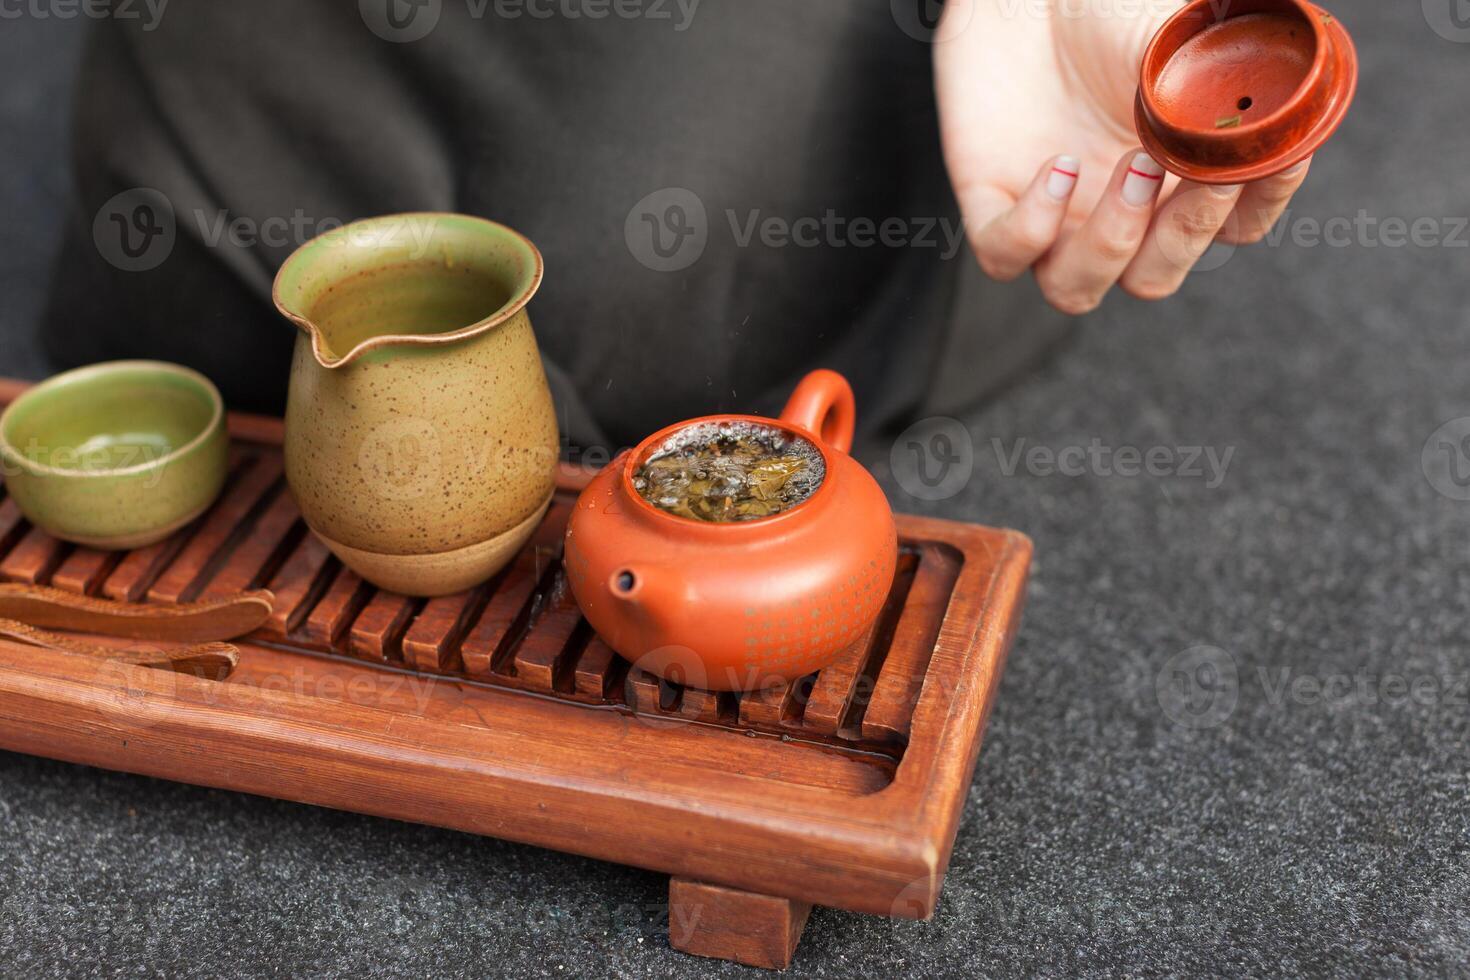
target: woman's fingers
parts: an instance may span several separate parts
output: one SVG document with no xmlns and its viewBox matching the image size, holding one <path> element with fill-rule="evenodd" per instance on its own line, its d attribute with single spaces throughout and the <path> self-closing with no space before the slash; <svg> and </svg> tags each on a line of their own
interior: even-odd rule
<svg viewBox="0 0 1470 980">
<path fill-rule="evenodd" d="M 1036 264 L 1036 277 L 1047 300 L 1061 311 L 1075 315 L 1092 311 L 1133 260 L 1145 236 L 1164 177 L 1163 169 L 1141 150 L 1127 154 L 1119 164 L 1093 213 L 1080 228 L 1057 244 Z"/>
<path fill-rule="evenodd" d="M 1092 311 L 1115 283 L 1139 299 L 1159 299 L 1174 293 L 1202 254 L 1216 238 L 1233 243 L 1257 242 L 1276 223 L 1306 176 L 1310 160 L 1283 174 L 1240 187 L 1183 183 L 1162 206 L 1156 206 L 1165 176 L 1163 169 L 1145 153 L 1136 149 L 1121 160 L 1095 209 L 1080 227 L 1060 238 L 1081 167 L 1075 157 L 1060 156 L 1044 164 L 1017 201 L 990 186 L 980 189 L 966 201 L 966 216 L 975 231 L 970 239 L 983 270 L 994 279 L 1008 282 L 1032 267 L 1045 297 L 1054 307 L 1073 315 Z"/>
<path fill-rule="evenodd" d="M 1227 221 L 1242 194 L 1241 186 L 1206 185 L 1184 182 L 1157 211 L 1142 246 L 1121 277 L 1120 284 L 1128 293 L 1140 299 L 1155 300 L 1164 298 L 1175 293 L 1195 263 L 1215 239 Z"/>
<path fill-rule="evenodd" d="M 999 213 L 979 218 L 985 222 L 972 237 L 973 248 L 984 271 L 995 280 L 1008 281 L 1017 278 L 1035 263 L 1055 242 L 1062 225 L 1080 170 L 1080 162 L 1076 157 L 1060 156 L 1046 162 L 1018 201 L 1007 207 L 1001 201 Z"/>
<path fill-rule="evenodd" d="M 1310 158 L 1284 173 L 1245 185 L 1236 206 L 1234 219 L 1229 222 L 1221 234 L 1222 240 L 1234 244 L 1247 244 L 1260 241 L 1279 219 L 1296 191 L 1306 178 L 1311 162 Z"/>
</svg>

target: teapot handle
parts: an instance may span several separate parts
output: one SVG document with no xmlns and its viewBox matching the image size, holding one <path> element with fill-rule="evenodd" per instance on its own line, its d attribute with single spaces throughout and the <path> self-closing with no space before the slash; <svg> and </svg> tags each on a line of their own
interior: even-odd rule
<svg viewBox="0 0 1470 980">
<path fill-rule="evenodd" d="M 855 400 L 851 386 L 841 374 L 828 369 L 818 369 L 807 374 L 795 388 L 780 416 L 782 421 L 797 425 L 819 435 L 823 443 L 845 454 L 851 450 L 855 424 Z"/>
</svg>

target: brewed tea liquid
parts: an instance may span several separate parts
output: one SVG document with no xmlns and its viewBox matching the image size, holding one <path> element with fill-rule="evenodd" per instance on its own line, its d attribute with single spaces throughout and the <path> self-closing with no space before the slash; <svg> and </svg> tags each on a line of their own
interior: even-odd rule
<svg viewBox="0 0 1470 980">
<path fill-rule="evenodd" d="M 508 302 L 511 294 L 504 284 L 467 265 L 450 265 L 436 258 L 364 272 L 333 285 L 312 307 L 309 318 L 318 326 L 330 351 L 341 357 L 363 342 L 382 335 L 420 335 L 453 332 L 488 318 Z"/>
<path fill-rule="evenodd" d="M 781 430 L 742 423 L 715 423 L 693 426 L 678 433 L 638 469 L 633 484 L 641 496 L 655 506 L 676 515 L 709 522 L 737 522 L 772 516 L 803 502 L 820 486 L 826 472 L 820 452 L 806 440 L 789 436 Z"/>
</svg>

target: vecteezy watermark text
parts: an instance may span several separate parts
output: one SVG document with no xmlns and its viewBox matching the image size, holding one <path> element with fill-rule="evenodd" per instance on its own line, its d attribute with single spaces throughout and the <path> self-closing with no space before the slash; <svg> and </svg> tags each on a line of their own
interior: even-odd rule
<svg viewBox="0 0 1470 980">
<path fill-rule="evenodd" d="M 880 220 L 866 217 L 847 218 L 828 208 L 819 216 L 788 217 L 764 214 L 759 208 L 741 215 L 732 209 L 724 211 L 733 239 L 740 248 L 748 247 L 756 239 L 765 247 L 830 248 L 908 247 L 938 249 L 940 257 L 947 260 L 957 255 L 966 240 L 961 220 L 947 217 L 888 217 Z"/>
<path fill-rule="evenodd" d="M 991 448 L 1001 474 L 1007 478 L 1022 473 L 1035 477 L 1109 477 L 1201 480 L 1207 489 L 1216 489 L 1224 482 L 1235 454 L 1235 446 L 1188 445 L 1114 446 L 1095 436 L 1087 442 L 1057 447 L 1033 443 L 1023 437 L 1008 441 L 992 437 Z M 961 421 L 947 417 L 930 417 L 910 425 L 892 444 L 889 459 L 892 476 L 909 495 L 922 500 L 947 500 L 968 485 L 975 469 L 975 445 L 971 433 Z"/>
<path fill-rule="evenodd" d="M 631 255 L 646 268 L 667 273 L 687 269 L 700 259 L 713 236 L 726 233 L 737 249 L 760 247 L 770 249 L 916 248 L 934 250 L 942 260 L 952 259 L 965 246 L 965 224 L 958 216 L 847 216 L 830 207 L 817 214 L 792 215 L 774 214 L 758 208 L 742 211 L 728 207 L 722 211 L 723 222 L 712 222 L 702 198 L 685 187 L 661 188 L 643 197 L 630 209 L 624 224 L 625 243 Z"/>
<path fill-rule="evenodd" d="M 1264 234 L 1256 247 L 1277 248 L 1287 244 L 1296 248 L 1365 249 L 1470 249 L 1470 216 L 1378 216 L 1360 208 L 1354 215 L 1317 216 L 1297 214 L 1288 208 Z M 1175 211 L 1173 233 L 1159 238 L 1167 258 L 1197 274 L 1221 268 L 1234 256 L 1237 246 L 1214 235 L 1220 222 L 1216 204 L 1203 204 L 1194 209 Z M 1232 213 L 1225 222 L 1227 232 L 1239 226 L 1240 216 Z"/>
<path fill-rule="evenodd" d="M 70 472 L 110 472 L 147 466 L 162 460 L 173 451 L 169 446 L 139 443 L 130 445 L 109 444 L 105 445 L 58 445 L 44 444 L 32 436 L 19 450 L 19 455 L 31 465 Z M 6 456 L 0 458 L 0 474 L 7 478 L 25 473 L 26 467 Z M 162 481 L 167 468 L 166 463 L 156 468 L 137 484 L 141 487 L 154 490 Z"/>
<path fill-rule="evenodd" d="M 232 214 L 223 209 L 212 212 L 197 208 L 190 214 L 198 237 L 207 246 L 212 248 L 224 244 L 240 248 L 251 248 L 260 245 L 275 248 L 290 248 L 346 227 L 346 222 L 336 218 L 313 218 L 298 208 L 289 216 L 269 216 L 261 218 Z M 417 255 L 425 254 L 434 230 L 432 221 L 415 222 L 411 216 L 400 216 L 399 227 L 409 238 Z M 377 229 L 348 230 L 342 233 L 344 243 L 367 244 L 384 236 L 380 226 L 374 225 Z"/>
<path fill-rule="evenodd" d="M 1346 670 L 1319 672 L 1299 669 L 1293 665 L 1259 666 L 1243 672 L 1234 654 L 1219 647 L 1202 644 L 1182 651 L 1169 658 L 1155 675 L 1154 690 L 1159 706 L 1171 721 L 1185 728 L 1208 729 L 1224 724 L 1235 712 L 1247 683 L 1273 711 L 1315 707 L 1329 711 L 1372 708 L 1470 711 L 1470 673 L 1445 674 L 1429 672 Z"/>
<path fill-rule="evenodd" d="M 1183 0 L 890 0 L 890 13 L 894 22 L 903 33 L 915 40 L 931 44 L 942 44 L 960 37 L 975 24 L 977 8 L 984 6 L 986 16 L 1008 21 L 1020 19 L 1051 21 L 1061 19 L 1118 20 L 1157 24 L 1178 11 Z M 1234 0 L 1213 0 L 1207 5 L 1212 20 L 1223 19 Z M 1425 4 L 1453 2 L 1458 0 L 1425 0 Z M 988 26 L 989 21 L 982 16 L 980 27 Z"/>
<path fill-rule="evenodd" d="M 991 443 L 1002 474 L 1009 477 L 1024 469 L 1027 474 L 1038 477 L 1060 476 L 1069 477 L 1091 476 L 1133 478 L 1145 475 L 1158 478 L 1202 479 L 1207 488 L 1216 489 L 1223 483 L 1235 452 L 1235 447 L 1228 446 L 1221 450 L 1213 446 L 1194 445 L 1137 447 L 1133 446 L 1108 446 L 1095 437 L 1085 445 L 1070 445 L 1059 448 L 1042 445 L 1029 445 L 1026 438 L 1015 439 L 1008 448 L 1000 438 L 992 438 Z"/>
<path fill-rule="evenodd" d="M 160 189 L 141 187 L 122 191 L 105 202 L 93 218 L 93 241 L 99 253 L 110 264 L 125 272 L 143 272 L 157 268 L 171 256 L 181 230 L 208 248 L 228 247 L 246 249 L 261 247 L 293 249 L 319 237 L 327 244 L 363 245 L 392 244 L 403 247 L 409 258 L 421 258 L 429 249 L 438 223 L 432 215 L 401 215 L 376 221 L 367 226 L 351 224 L 338 217 L 316 217 L 299 208 L 288 215 L 239 215 L 225 209 L 196 208 L 180 212 Z"/>
<path fill-rule="evenodd" d="M 1312 248 L 1324 245 L 1330 248 L 1360 247 L 1365 248 L 1470 248 L 1470 216 L 1421 216 L 1413 218 L 1398 216 L 1376 216 L 1361 208 L 1353 216 L 1339 215 L 1321 219 L 1310 216 L 1294 216 L 1289 208 L 1274 228 L 1265 235 L 1264 242 L 1273 247 L 1288 239 L 1297 247 Z"/>
<path fill-rule="evenodd" d="M 39 19 L 71 20 L 80 17 L 95 20 L 111 19 L 123 21 L 141 21 L 141 31 L 152 32 L 159 26 L 170 0 L 0 0 L 0 20 Z"/>
<path fill-rule="evenodd" d="M 475 20 L 490 18 L 509 21 L 528 20 L 639 20 L 669 23 L 675 32 L 684 32 L 691 26 L 701 0 L 449 0 L 462 4 L 468 17 Z M 372 33 L 383 40 L 396 43 L 411 43 L 423 39 L 436 29 L 444 12 L 445 0 L 359 0 L 359 13 L 364 23 Z"/>
</svg>

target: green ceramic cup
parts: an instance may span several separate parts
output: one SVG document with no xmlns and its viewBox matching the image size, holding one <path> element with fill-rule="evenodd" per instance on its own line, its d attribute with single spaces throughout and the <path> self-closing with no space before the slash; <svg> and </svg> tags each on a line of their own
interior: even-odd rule
<svg viewBox="0 0 1470 980">
<path fill-rule="evenodd" d="M 228 445 L 223 400 L 211 381 L 192 369 L 159 361 L 119 361 L 97 364 L 62 373 L 28 390 L 0 415 L 0 462 L 9 494 L 29 522 L 58 538 L 97 548 L 126 549 L 157 542 L 203 513 L 220 493 L 226 474 Z"/>
</svg>

